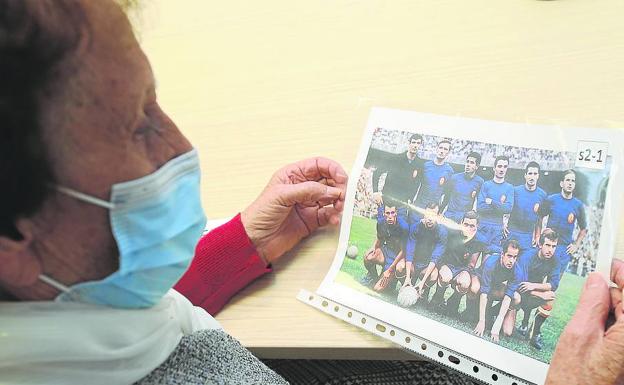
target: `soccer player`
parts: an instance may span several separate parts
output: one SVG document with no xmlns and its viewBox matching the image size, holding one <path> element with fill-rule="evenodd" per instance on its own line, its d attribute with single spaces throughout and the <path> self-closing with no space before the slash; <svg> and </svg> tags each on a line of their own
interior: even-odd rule
<svg viewBox="0 0 624 385">
<path fill-rule="evenodd" d="M 440 204 L 441 199 L 446 184 L 454 172 L 452 167 L 445 161 L 451 149 L 451 142 L 448 140 L 441 140 L 437 146 L 435 160 L 425 162 L 423 169 L 423 177 L 420 190 L 416 201 L 416 205 L 421 208 L 425 208 L 428 203 L 433 202 Z M 416 215 L 415 218 L 420 219 L 423 215 Z"/>
<path fill-rule="evenodd" d="M 521 299 L 520 294 L 516 291 L 519 284 L 515 278 L 515 266 L 521 249 L 519 242 L 512 238 L 503 242 L 503 251 L 500 255 L 494 254 L 488 257 L 478 270 L 478 289 L 479 297 L 478 320 L 474 333 L 478 336 L 483 336 L 486 328 L 486 318 L 488 313 L 495 309 L 491 307 L 494 301 L 500 301 L 500 308 L 492 325 L 490 334 L 493 341 L 499 343 L 501 327 L 505 336 L 511 336 L 515 325 L 516 308 L 520 303 Z"/>
<path fill-rule="evenodd" d="M 479 224 L 479 219 L 478 214 L 474 211 L 467 211 L 463 217 L 461 223 L 461 230 L 448 230 L 447 242 L 444 254 L 438 263 L 438 282 L 436 287 L 436 291 L 432 297 L 431 304 L 436 311 L 443 312 L 445 307 L 447 308 L 446 312 L 452 316 L 458 316 L 458 307 L 461 299 L 468 291 L 472 283 L 472 278 L 471 274 L 481 253 L 485 250 L 486 246 L 477 236 L 477 232 Z M 444 295 L 449 285 L 452 285 L 453 293 L 448 302 L 448 306 L 444 306 Z"/>
<path fill-rule="evenodd" d="M 541 231 L 540 224 L 537 223 L 542 206 L 547 197 L 547 193 L 539 187 L 537 183 L 540 176 L 540 165 L 536 162 L 532 161 L 526 164 L 524 178 L 526 183 L 514 187 L 514 202 L 512 210 L 508 220 L 505 224 L 503 230 L 505 238 L 518 240 L 522 253 L 531 253 L 536 246 Z"/>
<path fill-rule="evenodd" d="M 531 346 L 539 350 L 544 346 L 541 335 L 541 327 L 550 314 L 562 273 L 560 264 L 554 256 L 560 236 L 557 232 L 547 228 L 541 234 L 539 241 L 538 249 L 529 254 L 522 255 L 516 266 L 516 279 L 520 283 L 517 290 L 521 296 L 520 307 L 524 313 L 521 325 L 518 329 L 518 333 L 523 336 L 527 336 L 529 319 L 532 310 L 537 307 L 530 342 Z"/>
<path fill-rule="evenodd" d="M 436 264 L 444 252 L 446 244 L 446 237 L 447 233 L 445 228 L 436 222 L 439 216 L 439 207 L 437 203 L 432 202 L 427 205 L 423 219 L 411 225 L 406 247 L 405 264 L 406 277 L 404 285 L 412 285 L 411 277 L 415 276 L 420 279 L 416 288 L 425 302 L 428 302 L 430 287 L 436 283 L 438 275 Z M 398 268 L 400 273 L 401 268 L 401 261 Z"/>
<path fill-rule="evenodd" d="M 511 213 L 514 203 L 514 189 L 512 185 L 504 180 L 505 179 L 509 164 L 509 158 L 506 156 L 496 156 L 494 163 L 494 175 L 492 180 L 484 182 L 477 199 L 477 211 L 481 219 L 479 230 L 480 235 L 488 246 L 489 251 L 500 252 L 503 233 L 503 216 Z"/>
<path fill-rule="evenodd" d="M 481 155 L 476 152 L 470 152 L 466 158 L 464 172 L 457 173 L 452 175 L 448 183 L 445 183 L 445 189 L 443 201 L 441 205 L 441 211 L 446 208 L 444 216 L 458 223 L 460 222 L 465 212 L 473 210 L 475 200 L 485 180 L 479 176 L 475 174 L 481 162 Z"/>
<path fill-rule="evenodd" d="M 393 156 L 388 163 L 387 167 L 379 167 L 373 173 L 373 198 L 378 205 L 382 204 L 383 198 L 385 196 L 399 202 L 401 207 L 407 203 L 413 201 L 420 185 L 420 179 L 424 160 L 418 157 L 418 151 L 423 143 L 423 137 L 418 134 L 413 134 L 409 139 L 407 151 Z M 379 190 L 379 178 L 384 172 L 386 175 L 383 190 Z"/>
<path fill-rule="evenodd" d="M 363 278 L 362 283 L 368 287 L 374 284 L 373 289 L 378 292 L 395 289 L 396 283 L 395 269 L 397 265 L 404 257 L 404 247 L 409 227 L 405 219 L 398 215 L 397 208 L 397 204 L 386 198 L 383 204 L 378 207 L 377 226 L 376 224 L 377 235 L 374 243 L 370 250 L 364 255 L 364 264 L 368 274 Z M 382 275 L 378 273 L 377 266 L 382 266 Z"/>
<path fill-rule="evenodd" d="M 573 170 L 568 170 L 563 173 L 562 179 L 560 182 L 561 192 L 548 196 L 542 215 L 548 216 L 547 227 L 556 231 L 559 235 L 559 243 L 555 252 L 555 256 L 562 265 L 562 271 L 566 270 L 571 257 L 580 248 L 582 241 L 587 233 L 587 225 L 584 207 L 582 202 L 574 196 L 576 181 L 576 172 Z M 579 229 L 576 239 L 573 240 L 573 234 L 575 227 L 575 223 Z M 539 223 L 542 222 L 540 217 Z"/>
</svg>

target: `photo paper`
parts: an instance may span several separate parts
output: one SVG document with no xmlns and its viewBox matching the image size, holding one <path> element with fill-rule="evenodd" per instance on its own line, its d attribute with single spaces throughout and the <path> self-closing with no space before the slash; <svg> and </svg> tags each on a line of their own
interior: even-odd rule
<svg viewBox="0 0 624 385">
<path fill-rule="evenodd" d="M 375 108 L 371 113 L 365 135 L 350 180 L 338 251 L 330 271 L 319 289 L 319 294 L 513 375 L 535 383 L 543 383 L 549 363 L 560 335 L 573 314 L 587 275 L 596 270 L 608 274 L 619 223 L 620 197 L 612 191 L 619 181 L 622 143 L 620 131 L 553 127 L 442 116 L 405 111 Z"/>
</svg>

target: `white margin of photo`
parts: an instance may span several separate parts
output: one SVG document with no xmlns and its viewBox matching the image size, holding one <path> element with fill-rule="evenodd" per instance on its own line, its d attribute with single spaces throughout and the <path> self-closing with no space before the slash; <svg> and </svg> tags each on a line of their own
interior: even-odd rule
<svg viewBox="0 0 624 385">
<path fill-rule="evenodd" d="M 358 180 L 367 157 L 375 129 L 379 128 L 482 142 L 555 151 L 576 152 L 578 140 L 605 141 L 609 143 L 608 155 L 612 157 L 609 183 L 606 196 L 596 269 L 608 277 L 612 258 L 615 254 L 616 238 L 619 227 L 622 199 L 621 195 L 614 191 L 616 186 L 622 186 L 622 167 L 624 146 L 624 131 L 620 129 L 603 129 L 553 126 L 491 121 L 469 118 L 446 116 L 402 110 L 375 107 L 371 111 L 357 157 L 351 172 L 337 251 L 329 271 L 317 291 L 318 294 L 363 312 L 371 316 L 446 347 L 515 376 L 537 384 L 544 384 L 549 365 L 537 360 L 449 326 L 336 283 L 334 281 L 345 257 L 352 222 L 355 194 Z M 534 137 L 541 138 L 536 144 Z"/>
</svg>

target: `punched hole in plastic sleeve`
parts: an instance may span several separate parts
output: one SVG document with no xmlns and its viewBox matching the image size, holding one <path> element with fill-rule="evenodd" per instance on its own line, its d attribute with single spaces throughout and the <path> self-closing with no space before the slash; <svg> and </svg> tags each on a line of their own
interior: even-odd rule
<svg viewBox="0 0 624 385">
<path fill-rule="evenodd" d="M 448 368 L 462 373 L 472 378 L 489 384 L 520 385 L 532 385 L 530 383 L 515 377 L 437 344 L 401 329 L 344 305 L 335 302 L 317 294 L 302 289 L 297 296 L 298 300 L 323 312 L 350 324 L 394 343 L 413 354 L 431 361 L 434 361 Z"/>
</svg>

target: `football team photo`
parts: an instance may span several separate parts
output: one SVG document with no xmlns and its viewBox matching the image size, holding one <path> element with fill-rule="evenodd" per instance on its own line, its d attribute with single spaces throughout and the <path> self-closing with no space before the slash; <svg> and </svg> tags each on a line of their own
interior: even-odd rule
<svg viewBox="0 0 624 385">
<path fill-rule="evenodd" d="M 604 156 L 602 169 L 575 168 L 576 152 L 545 150 L 543 145 L 533 148 L 453 137 L 431 135 L 413 127 L 403 129 L 376 127 L 357 181 L 346 254 L 334 281 L 351 289 L 422 316 L 545 363 L 549 363 L 560 334 L 572 315 L 587 275 L 596 269 L 609 175 L 610 159 Z"/>
</svg>

